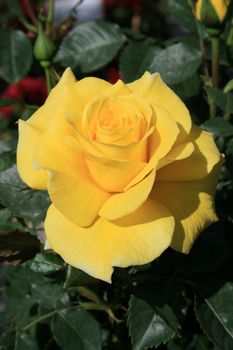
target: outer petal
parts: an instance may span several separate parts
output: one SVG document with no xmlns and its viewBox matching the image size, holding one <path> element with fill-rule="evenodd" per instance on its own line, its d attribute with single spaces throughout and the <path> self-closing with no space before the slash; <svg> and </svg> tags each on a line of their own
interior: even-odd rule
<svg viewBox="0 0 233 350">
<path fill-rule="evenodd" d="M 187 143 L 190 142 L 194 145 L 194 150 L 191 155 L 187 158 L 182 160 L 178 160 L 174 159 L 174 161 L 168 165 L 164 167 L 158 171 L 157 181 L 188 181 L 203 178 L 207 176 L 212 170 L 215 165 L 220 161 L 222 157 L 217 148 L 213 139 L 213 135 L 207 132 L 200 129 L 199 127 L 193 126 L 192 130 L 190 134 L 187 139 Z"/>
<path fill-rule="evenodd" d="M 24 182 L 30 187 L 36 189 L 47 189 L 47 181 L 48 179 L 47 172 L 43 170 L 34 170 L 32 167 L 32 161 L 34 149 L 36 144 L 41 136 L 41 132 L 36 128 L 25 121 L 19 120 L 19 138 L 17 150 L 17 168 L 20 175 Z"/>
<path fill-rule="evenodd" d="M 156 183 L 152 192 L 152 197 L 157 200 L 162 202 L 170 209 L 174 216 L 176 221 L 176 226 L 174 235 L 172 240 L 171 247 L 181 252 L 188 253 L 199 234 L 209 225 L 218 220 L 214 210 L 214 196 L 219 173 L 220 171 L 220 164 L 217 164 L 211 174 L 202 180 L 196 181 L 174 182 L 162 182 Z"/>
<path fill-rule="evenodd" d="M 168 210 L 160 204 L 154 201 L 147 201 L 142 207 L 133 214 L 114 222 L 110 222 L 102 219 L 97 220 L 90 228 L 82 228 L 74 224 L 63 216 L 53 205 L 49 208 L 45 224 L 45 230 L 50 246 L 68 263 L 83 270 L 94 277 L 95 277 L 111 283 L 111 275 L 113 271 L 113 266 L 126 267 L 132 265 L 138 265 L 148 263 L 160 255 L 170 244 L 174 228 L 174 219 Z"/>
<path fill-rule="evenodd" d="M 73 136 L 73 129 L 68 122 L 63 119 L 59 119 L 55 118 L 51 123 L 47 130 L 43 134 L 36 145 L 33 156 L 33 162 L 35 167 L 66 173 L 71 175 L 76 173 L 78 171 L 80 158 L 80 153 L 78 153 L 66 144 L 66 137 Z"/>
<path fill-rule="evenodd" d="M 188 134 L 191 128 L 191 120 L 189 112 L 184 104 L 180 99 L 162 80 L 159 74 L 157 73 L 151 75 L 149 72 L 145 72 L 145 74 L 139 79 L 127 85 L 131 90 L 137 93 L 147 99 L 151 104 L 155 104 L 167 110 L 170 114 L 177 122 L 180 128 L 180 133 L 178 142 L 181 142 Z"/>
<path fill-rule="evenodd" d="M 63 98 L 63 95 L 67 88 L 75 85 L 76 80 L 70 68 L 67 68 L 63 74 L 60 80 L 54 88 L 53 88 L 45 102 L 45 104 L 41 107 L 33 114 L 29 120 L 31 124 L 38 128 L 39 130 L 44 131 L 52 119 L 57 116 L 57 112 L 61 110 L 61 98 Z"/>
<path fill-rule="evenodd" d="M 50 197 L 55 207 L 65 216 L 74 223 L 80 226 L 89 226 L 96 218 L 99 210 L 104 203 L 109 197 L 110 195 L 95 185 L 91 180 L 87 169 L 80 164 L 80 166 L 75 176 L 67 175 L 63 173 L 54 172 L 50 172 L 50 177 L 48 185 L 48 189 Z"/>
<path fill-rule="evenodd" d="M 99 213 L 100 216 L 108 220 L 115 220 L 132 213 L 136 211 L 147 199 L 150 193 L 154 183 L 156 173 L 154 169 L 147 177 L 137 184 L 129 189 L 128 191 L 117 194 L 112 195 L 105 203 L 101 209 Z"/>
</svg>

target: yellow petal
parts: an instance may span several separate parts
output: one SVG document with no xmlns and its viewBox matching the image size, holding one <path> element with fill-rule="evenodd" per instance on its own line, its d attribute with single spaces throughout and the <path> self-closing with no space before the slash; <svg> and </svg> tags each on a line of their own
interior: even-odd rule
<svg viewBox="0 0 233 350">
<path fill-rule="evenodd" d="M 75 114 L 74 111 L 70 110 L 72 113 L 66 115 L 68 121 L 75 127 L 79 129 L 80 127 L 80 119 L 85 109 L 92 100 L 99 96 L 101 97 L 106 96 L 115 96 L 123 94 L 130 93 L 130 90 L 126 87 L 122 81 L 118 81 L 117 83 L 113 85 L 101 79 L 92 77 L 88 77 L 79 81 L 71 87 L 69 87 L 73 89 L 69 92 L 75 97 L 74 102 L 79 110 L 79 115 Z"/>
<path fill-rule="evenodd" d="M 30 187 L 36 189 L 47 189 L 47 181 L 48 179 L 47 172 L 43 170 L 37 170 L 33 169 L 32 165 L 33 161 L 33 154 L 36 143 L 37 144 L 38 140 L 41 136 L 41 132 L 36 128 L 25 121 L 19 120 L 19 137 L 17 149 L 17 169 L 21 177 L 26 184 Z"/>
<path fill-rule="evenodd" d="M 187 158 L 191 156 L 191 155 L 194 151 L 194 145 L 190 142 L 184 142 L 174 146 L 170 152 L 163 158 L 159 160 L 159 163 L 157 169 L 158 170 L 163 167 L 173 162 L 178 160 L 182 160 Z"/>
<path fill-rule="evenodd" d="M 149 72 L 145 72 L 143 76 L 139 79 L 127 85 L 130 89 L 146 99 L 152 104 L 155 104 L 167 110 L 171 116 L 175 119 L 178 124 L 180 129 L 180 133 L 178 138 L 178 142 L 181 142 L 188 134 L 191 128 L 191 120 L 189 112 L 184 104 L 180 99 L 162 80 L 159 74 L 157 73 L 151 75 Z"/>
<path fill-rule="evenodd" d="M 115 220 L 132 213 L 136 211 L 147 199 L 151 191 L 155 178 L 155 169 L 147 177 L 137 184 L 129 189 L 128 191 L 117 194 L 112 195 L 105 203 L 98 214 L 103 218 L 107 220 Z"/>
<path fill-rule="evenodd" d="M 223 20 L 226 14 L 227 10 L 227 1 L 225 0 L 211 0 L 211 2 L 218 16 L 221 21 Z"/>
<path fill-rule="evenodd" d="M 194 146 L 194 150 L 191 155 L 187 158 L 182 160 L 176 160 L 168 165 L 164 167 L 158 171 L 156 181 L 186 181 L 198 179 L 205 177 L 210 173 L 215 165 L 220 161 L 222 157 L 217 148 L 213 138 L 213 135 L 207 132 L 200 129 L 199 127 L 193 126 L 192 130 L 190 134 L 187 139 L 187 142 L 191 142 Z"/>
<path fill-rule="evenodd" d="M 103 189 L 108 192 L 122 192 L 126 186 L 137 174 L 141 172 L 146 165 L 146 163 L 142 162 L 130 161 L 122 159 L 108 157 L 99 153 L 93 149 L 91 144 L 89 145 L 88 140 L 84 141 L 87 147 L 83 147 L 79 144 L 77 139 L 71 137 L 66 139 L 68 145 L 79 153 L 83 153 L 90 173 L 93 180 L 98 185 Z"/>
<path fill-rule="evenodd" d="M 79 169 L 74 177 L 63 173 L 54 172 L 50 172 L 48 187 L 49 194 L 53 204 L 67 219 L 80 226 L 89 226 L 96 218 L 99 210 L 104 203 L 109 197 L 110 195 L 99 188 L 92 181 L 85 165 L 80 163 Z"/>
<path fill-rule="evenodd" d="M 63 96 L 65 91 L 71 86 L 74 86 L 76 81 L 75 77 L 72 72 L 70 68 L 67 68 L 63 74 L 60 80 L 57 84 L 51 91 L 45 102 L 45 104 L 41 107 L 33 114 L 29 120 L 31 124 L 38 128 L 39 130 L 44 131 L 48 126 L 48 125 L 53 118 L 57 116 L 58 111 L 60 111 L 62 107 L 61 104 L 61 99 L 65 100 Z"/>
<path fill-rule="evenodd" d="M 179 182 L 156 182 L 152 192 L 152 197 L 165 205 L 170 209 L 174 216 L 176 221 L 175 231 L 171 245 L 172 248 L 181 252 L 188 253 L 199 234 L 209 225 L 217 220 L 214 208 L 214 196 L 217 182 L 220 170 L 220 164 L 217 164 L 211 174 L 202 180 Z"/>
<path fill-rule="evenodd" d="M 63 216 L 53 205 L 49 207 L 45 224 L 45 229 L 48 241 L 51 246 L 66 262 L 75 267 L 79 268 L 96 278 L 111 282 L 111 275 L 113 271 L 113 266 L 126 267 L 132 265 L 139 265 L 148 263 L 159 256 L 170 244 L 174 228 L 174 219 L 166 208 L 160 204 L 153 201 L 147 201 L 144 205 L 133 214 L 114 222 L 110 222 L 100 218 L 91 226 L 87 228 L 82 228 L 74 224 Z"/>
<path fill-rule="evenodd" d="M 156 119 L 154 123 L 155 125 L 155 130 L 148 139 L 147 147 L 148 149 L 148 155 L 149 161 L 138 175 L 135 176 L 127 185 L 125 189 L 126 190 L 133 186 L 139 182 L 148 175 L 151 171 L 157 167 L 158 161 L 168 154 L 171 150 L 173 146 L 177 139 L 177 135 L 179 134 L 179 130 L 176 123 L 165 109 L 158 107 L 160 106 L 155 106 Z"/>
<path fill-rule="evenodd" d="M 141 162 L 137 162 L 120 160 L 115 160 L 100 158 L 92 156 L 86 155 L 85 157 L 89 171 L 94 181 L 102 188 L 108 192 L 122 192 L 125 188 L 136 176 L 136 175 L 140 173 L 145 166 L 145 163 Z"/>
<path fill-rule="evenodd" d="M 62 119 L 55 118 L 50 124 L 47 130 L 43 134 L 36 145 L 34 151 L 33 158 L 33 162 L 34 166 L 40 169 L 46 169 L 66 173 L 71 175 L 74 174 L 78 171 L 80 158 L 81 157 L 80 152 L 74 151 L 66 142 L 66 137 L 73 136 L 73 129 L 68 122 L 61 118 Z"/>
</svg>

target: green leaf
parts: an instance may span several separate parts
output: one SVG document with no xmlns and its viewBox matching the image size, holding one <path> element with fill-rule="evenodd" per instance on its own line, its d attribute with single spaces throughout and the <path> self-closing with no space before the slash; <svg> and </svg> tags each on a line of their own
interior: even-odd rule
<svg viewBox="0 0 233 350">
<path fill-rule="evenodd" d="M 193 13 L 188 1 L 186 0 L 178 0 L 180 1 L 174 0 L 166 0 L 167 6 L 168 11 L 178 19 L 186 28 L 192 30 L 190 31 L 196 32 L 197 30 L 197 25 L 196 20 Z"/>
<path fill-rule="evenodd" d="M 175 92 L 175 93 L 179 95 L 182 100 L 190 98 L 199 94 L 201 83 L 200 85 L 200 80 L 197 74 L 194 74 L 194 75 L 183 82 L 182 83 L 173 85 L 172 88 Z"/>
<path fill-rule="evenodd" d="M 170 46 L 167 48 L 162 50 L 157 54 L 153 58 L 146 69 L 152 73 L 159 72 L 166 83 L 170 85 L 177 84 L 183 82 L 192 76 L 198 69 L 201 63 L 201 55 L 200 51 L 196 49 L 182 43 L 178 43 Z"/>
<path fill-rule="evenodd" d="M 15 345 L 14 350 L 39 350 L 38 345 L 35 339 L 32 338 L 32 336 L 24 332 L 19 332 L 21 333 L 17 333 L 15 341 Z"/>
<path fill-rule="evenodd" d="M 233 137 L 232 140 L 231 138 L 227 144 L 226 154 L 229 155 L 233 155 Z"/>
<path fill-rule="evenodd" d="M 0 349 L 3 350 L 9 350 L 14 348 L 15 337 L 13 333 L 11 332 L 5 332 L 7 333 L 2 333 L 0 339 Z"/>
<path fill-rule="evenodd" d="M 16 222 L 12 222 L 2 221 L 0 218 L 0 235 L 2 234 L 6 234 L 12 231 L 17 230 L 23 230 L 23 226 L 20 223 Z"/>
<path fill-rule="evenodd" d="M 177 304 L 173 305 L 174 303 L 174 298 L 179 299 L 178 292 L 175 285 L 169 286 L 168 282 L 164 280 L 164 283 L 160 283 L 159 287 L 151 284 L 150 287 L 144 283 L 144 286 L 138 286 L 135 290 L 135 295 L 146 302 L 154 309 L 155 313 L 159 315 L 169 326 L 175 333 L 179 334 L 180 324 L 179 320 L 180 316 L 180 308 L 177 309 Z M 173 297 L 170 296 L 172 292 Z"/>
<path fill-rule="evenodd" d="M 157 47 L 153 46 L 147 42 L 131 42 L 125 49 L 122 54 L 120 60 L 120 71 L 123 78 L 125 82 L 131 82 L 141 77 L 147 69 L 156 54 L 162 50 Z"/>
<path fill-rule="evenodd" d="M 226 113 L 233 113 L 233 93 L 230 92 L 226 93 L 225 93 L 218 89 L 212 87 L 206 86 L 205 89 L 209 97 L 213 99 L 217 106 L 218 106 Z"/>
<path fill-rule="evenodd" d="M 59 311 L 55 317 L 52 322 L 52 329 L 53 335 L 55 339 L 59 346 L 64 350 L 72 350 L 76 349 L 83 350 L 101 350 L 101 332 L 100 327 L 98 323 L 89 313 L 82 309 L 74 308 Z"/>
<path fill-rule="evenodd" d="M 60 270 L 64 267 L 64 264 L 62 260 L 57 256 L 52 254 L 42 253 L 38 253 L 34 258 L 34 259 L 28 262 L 28 264 L 32 271 L 46 275 L 56 272 Z"/>
<path fill-rule="evenodd" d="M 16 326 L 22 328 L 28 321 L 30 317 L 30 311 L 34 303 L 34 301 L 29 294 L 21 294 L 21 290 L 17 290 L 12 286 L 8 287 L 5 287 L 4 292 L 4 299 L 6 306 L 6 308 L 3 313 L 0 313 L 0 322 L 6 329 L 13 330 Z M 23 283 L 23 281 L 20 282 Z"/>
<path fill-rule="evenodd" d="M 12 151 L 14 148 L 14 142 L 13 144 L 12 140 L 0 140 L 0 154 L 1 154 Z"/>
<path fill-rule="evenodd" d="M 27 188 L 27 184 L 26 186 L 19 177 L 15 165 L 13 167 L 3 171 L 0 174 L 0 200 L 5 206 L 11 210 L 14 215 L 25 218 L 34 222 L 41 222 L 44 218 L 48 207 L 50 202 L 48 195 L 45 191 L 35 191 Z"/>
<path fill-rule="evenodd" d="M 1 98 L 0 101 L 0 107 L 3 107 L 18 103 L 20 101 L 13 99 L 5 98 Z"/>
<path fill-rule="evenodd" d="M 224 284 L 220 280 L 219 282 L 213 281 L 206 281 L 206 280 L 197 284 L 197 292 L 196 303 L 195 307 L 197 318 L 203 330 L 213 342 L 219 349 L 230 350 L 233 348 L 233 306 L 232 302 L 233 298 L 233 283 L 229 282 Z"/>
<path fill-rule="evenodd" d="M 208 120 L 202 124 L 202 127 L 206 130 L 211 132 L 218 136 L 226 137 L 229 136 L 233 135 L 233 125 L 224 119 L 219 117 L 220 118 L 213 118 Z"/>
<path fill-rule="evenodd" d="M 31 43 L 27 36 L 23 32 L 19 30 L 7 30 L 0 28 L 0 76 L 8 82 L 17 82 L 21 78 L 27 74 L 30 69 L 32 61 L 32 48 Z"/>
<path fill-rule="evenodd" d="M 104 21 L 90 21 L 82 24 L 70 31 L 70 33 L 64 39 L 54 60 L 64 66 L 69 66 L 72 68 L 78 67 L 83 73 L 92 72 L 104 66 L 114 58 L 126 39 L 118 25 Z"/>
<path fill-rule="evenodd" d="M 57 303 L 62 294 L 62 287 L 59 285 L 57 285 L 49 283 L 41 285 L 39 282 L 39 286 L 36 282 L 33 282 L 31 286 L 31 291 L 33 299 L 40 305 L 42 305 L 47 308 L 50 309 L 55 309 L 57 305 Z"/>
<path fill-rule="evenodd" d="M 129 304 L 128 319 L 129 333 L 131 337 L 134 350 L 141 350 L 146 349 L 153 346 L 156 348 L 160 345 L 167 342 L 170 339 L 175 336 L 175 333 L 164 320 L 164 319 L 160 317 L 149 304 L 142 300 L 136 297 L 131 296 Z"/>
<path fill-rule="evenodd" d="M 66 288 L 84 286 L 97 283 L 100 281 L 96 279 L 87 274 L 81 270 L 77 268 L 75 268 L 69 265 L 68 267 L 66 279 L 64 284 L 64 288 Z"/>
</svg>

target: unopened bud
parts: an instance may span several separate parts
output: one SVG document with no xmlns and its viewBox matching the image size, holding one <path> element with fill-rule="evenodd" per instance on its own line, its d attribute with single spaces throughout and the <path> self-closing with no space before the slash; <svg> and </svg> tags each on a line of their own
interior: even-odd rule
<svg viewBox="0 0 233 350">
<path fill-rule="evenodd" d="M 42 24 L 40 22 L 39 27 L 39 32 L 35 42 L 34 49 L 34 54 L 36 58 L 41 64 L 44 68 L 49 65 L 53 55 L 55 48 L 52 40 L 48 37 L 44 31 Z"/>
<path fill-rule="evenodd" d="M 228 8 L 228 0 L 198 0 L 196 4 L 196 17 L 202 22 L 203 22 L 211 34 L 218 33 L 221 31 L 222 24 L 224 21 Z"/>
</svg>

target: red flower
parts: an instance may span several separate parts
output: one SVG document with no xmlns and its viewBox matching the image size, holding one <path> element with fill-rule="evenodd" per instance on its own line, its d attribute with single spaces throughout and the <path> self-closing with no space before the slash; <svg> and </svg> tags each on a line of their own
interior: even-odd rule
<svg viewBox="0 0 233 350">
<path fill-rule="evenodd" d="M 9 84 L 4 91 L 1 96 L 2 98 L 20 100 L 26 101 L 27 103 L 32 104 L 40 105 L 46 100 L 47 94 L 46 82 L 44 77 L 39 77 L 37 78 L 28 76 L 24 78 L 17 83 L 13 84 Z M 0 115 L 7 117 L 11 116 L 16 105 L 11 105 L 4 107 L 0 108 Z"/>
</svg>

